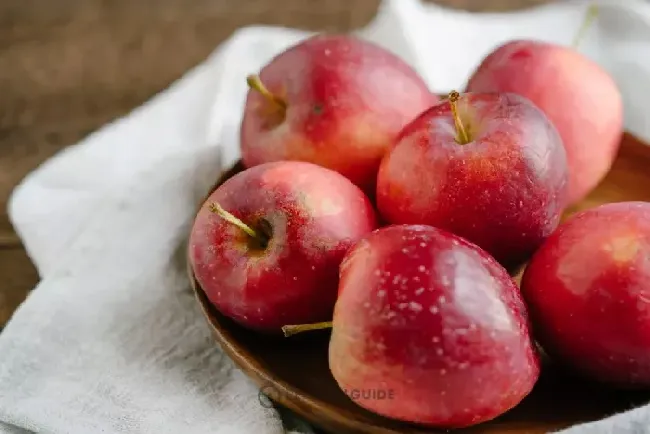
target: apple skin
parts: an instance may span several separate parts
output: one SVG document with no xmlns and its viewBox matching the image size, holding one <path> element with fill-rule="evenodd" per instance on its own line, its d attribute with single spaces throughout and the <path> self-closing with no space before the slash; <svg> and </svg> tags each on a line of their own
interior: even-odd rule
<svg viewBox="0 0 650 434">
<path fill-rule="evenodd" d="M 536 253 L 527 267 L 522 278 L 522 294 L 526 300 L 538 340 L 548 355 L 586 377 L 621 387 L 650 387 L 650 203 L 636 202 L 622 202 L 603 205 L 577 214 L 561 225 Z"/>
<path fill-rule="evenodd" d="M 512 92 L 526 97 L 541 109 L 556 127 L 566 148 L 569 170 L 568 204 L 572 205 L 586 197 L 599 183 L 609 171 L 618 151 L 623 132 L 623 104 L 620 92 L 612 77 L 596 63 L 572 48 L 539 41 L 517 40 L 500 46 L 485 58 L 469 80 L 466 88 L 467 92 Z"/>
<path fill-rule="evenodd" d="M 478 245 L 497 259 L 505 267 L 512 273 L 525 262 L 559 223 L 561 214 L 565 207 L 567 178 L 566 156 L 558 133 L 542 112 L 526 99 L 514 94 L 464 94 L 458 102 L 459 116 L 475 140 L 463 145 L 456 142 L 453 118 L 449 101 L 442 102 L 422 114 L 406 127 L 382 161 L 378 175 L 377 206 L 384 219 L 394 224 L 427 224 L 452 232 Z"/>
<path fill-rule="evenodd" d="M 191 231 L 189 246 L 190 261 L 197 280 L 209 299 L 219 311 L 247 328 L 270 333 L 281 333 L 282 325 L 330 320 L 336 299 L 339 265 L 345 253 L 357 240 L 377 227 L 375 212 L 370 202 L 361 190 L 344 177 L 336 172 L 306 162 L 277 162 L 260 165 L 237 174 L 218 187 L 209 197 L 198 213 Z M 208 205 L 215 202 L 255 230 L 261 231 L 264 224 L 271 236 L 266 249 L 251 244 L 252 237 L 211 211 Z"/>
<path fill-rule="evenodd" d="M 255 90 L 249 90 L 241 127 L 241 152 L 244 165 L 250 167 L 270 161 L 295 160 L 311 162 L 341 173 L 369 194 L 373 195 L 377 171 L 381 158 L 403 126 L 423 111 L 439 101 L 416 72 L 399 57 L 372 43 L 348 35 L 318 35 L 305 40 L 275 57 L 259 73 L 260 80 L 270 92 L 287 101 L 286 117 L 279 114 L 271 102 Z"/>
<path fill-rule="evenodd" d="M 467 427 L 495 418 L 515 406 L 531 391 L 539 376 L 540 358 L 531 338 L 526 310 L 516 285 L 505 269 L 483 250 L 461 238 L 436 228 L 422 225 L 393 225 L 375 231 L 360 241 L 349 251 L 341 265 L 339 297 L 335 307 L 329 351 L 330 369 L 339 386 L 359 405 L 377 414 L 394 419 L 425 425 L 447 428 Z"/>
</svg>

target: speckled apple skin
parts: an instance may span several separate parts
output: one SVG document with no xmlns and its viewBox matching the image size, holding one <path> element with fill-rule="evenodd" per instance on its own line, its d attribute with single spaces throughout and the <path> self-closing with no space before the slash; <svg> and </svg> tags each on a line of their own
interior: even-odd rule
<svg viewBox="0 0 650 434">
<path fill-rule="evenodd" d="M 389 418 L 433 426 L 451 428 L 470 426 L 495 418 L 516 405 L 530 392 L 539 375 L 539 356 L 531 340 L 526 310 L 516 285 L 505 269 L 479 248 L 461 238 L 432 227 L 415 225 L 396 225 L 377 230 L 361 241 L 348 253 L 341 266 L 339 297 L 335 308 L 329 352 L 330 370 L 342 390 L 357 391 L 349 396 L 362 407 Z M 389 399 L 376 399 L 382 391 Z"/>
<path fill-rule="evenodd" d="M 613 78 L 595 62 L 570 47 L 539 41 L 518 40 L 509 42 L 498 48 L 486 57 L 469 80 L 467 87 L 468 92 L 513 92 L 526 97 L 541 109 L 556 127 L 563 141 L 567 154 L 569 169 L 568 203 L 573 204 L 585 198 L 604 177 L 611 167 L 619 148 L 623 132 L 623 103 L 621 94 Z"/>
<path fill-rule="evenodd" d="M 197 214 L 190 236 L 189 247 L 190 261 L 197 280 L 209 299 L 220 312 L 248 328 L 269 333 L 281 333 L 281 327 L 288 324 L 298 324 L 329 320 L 332 314 L 338 287 L 338 269 L 344 254 L 358 240 L 376 227 L 376 217 L 371 203 L 361 190 L 340 174 L 309 163 L 299 162 L 279 162 L 260 165 L 242 172 L 229 179 L 213 192 Z M 208 205 L 216 200 L 224 209 L 254 228 L 259 226 L 260 219 L 265 219 L 272 229 L 272 236 L 267 248 L 262 251 L 251 248 L 248 235 L 210 210 Z"/>
<path fill-rule="evenodd" d="M 414 70 L 397 56 L 374 44 L 348 35 L 317 35 L 301 42 L 275 57 L 259 72 L 260 79 L 271 92 L 284 98 L 288 105 L 285 119 L 278 117 L 267 99 L 254 90 L 248 92 L 241 129 L 241 147 L 243 163 L 248 167 L 271 161 L 286 160 L 308 161 L 334 170 L 344 175 L 369 194 L 373 195 L 377 171 L 381 158 L 403 126 L 423 111 L 436 103 L 438 99 Z"/>
<path fill-rule="evenodd" d="M 526 99 L 514 94 L 463 94 L 457 108 L 464 123 L 473 136 L 473 142 L 461 145 L 454 140 L 456 132 L 449 102 L 445 101 L 425 112 L 406 127 L 383 160 L 378 174 L 377 193 L 377 206 L 384 219 L 395 224 L 428 224 L 462 236 L 488 252 L 510 271 L 515 270 L 525 262 L 558 225 L 566 202 L 567 170 L 565 153 L 558 133 L 542 112 Z"/>
<path fill-rule="evenodd" d="M 522 278 L 522 293 L 528 303 L 536 334 L 547 353 L 577 372 L 590 378 L 624 387 L 650 387 L 650 203 L 636 202 L 623 202 L 603 205 L 577 214 L 565 223 L 550 237 L 533 257 Z"/>
</svg>

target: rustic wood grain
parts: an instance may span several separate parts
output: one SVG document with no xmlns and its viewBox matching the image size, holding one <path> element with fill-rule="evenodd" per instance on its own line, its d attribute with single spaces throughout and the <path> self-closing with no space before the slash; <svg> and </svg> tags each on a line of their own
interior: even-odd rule
<svg viewBox="0 0 650 434">
<path fill-rule="evenodd" d="M 8 320 L 11 314 L 37 282 L 38 277 L 11 226 L 5 211 L 10 191 L 26 174 L 62 148 L 77 141 L 107 122 L 128 112 L 177 79 L 188 69 L 201 61 L 222 41 L 239 27 L 252 24 L 270 24 L 329 31 L 345 31 L 367 23 L 376 11 L 379 0 L 125 0 L 3 0 L 0 4 L 0 208 L 0 328 Z M 473 10 L 505 10 L 543 3 L 549 0 L 441 0 L 437 3 Z"/>
</svg>

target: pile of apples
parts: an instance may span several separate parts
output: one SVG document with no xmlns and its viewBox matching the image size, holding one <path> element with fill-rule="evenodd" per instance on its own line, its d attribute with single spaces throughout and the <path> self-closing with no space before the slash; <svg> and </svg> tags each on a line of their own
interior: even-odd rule
<svg viewBox="0 0 650 434">
<path fill-rule="evenodd" d="M 197 281 L 217 310 L 241 325 L 268 337 L 330 327 L 329 370 L 342 390 L 392 391 L 393 400 L 373 399 L 373 394 L 359 393 L 353 398 L 360 406 L 386 417 L 435 427 L 454 428 L 478 424 L 504 414 L 530 393 L 539 376 L 542 350 L 560 364 L 594 380 L 622 387 L 650 386 L 650 204 L 637 202 L 608 204 L 582 212 L 560 224 L 562 212 L 585 197 L 609 171 L 622 136 L 622 100 L 610 76 L 574 48 L 527 40 L 507 42 L 484 59 L 464 89 L 439 99 L 409 65 L 379 46 L 348 35 L 318 35 L 303 41 L 274 57 L 257 76 L 248 77 L 249 87 L 241 129 L 241 155 L 245 169 L 218 186 L 198 212 L 190 235 L 189 258 Z M 527 263 L 520 288 L 512 278 Z"/>
</svg>

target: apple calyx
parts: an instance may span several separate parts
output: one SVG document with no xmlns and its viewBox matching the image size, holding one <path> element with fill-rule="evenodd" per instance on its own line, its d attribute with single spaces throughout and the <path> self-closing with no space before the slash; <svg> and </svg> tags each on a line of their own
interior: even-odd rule
<svg viewBox="0 0 650 434">
<path fill-rule="evenodd" d="M 582 41 L 587 31 L 599 13 L 599 8 L 597 4 L 593 3 L 588 6 L 586 11 L 585 16 L 581 25 L 576 34 L 572 43 L 572 48 L 577 49 L 579 45 Z"/>
<path fill-rule="evenodd" d="M 279 109 L 283 112 L 287 110 L 287 102 L 282 98 L 270 92 L 262 82 L 258 75 L 248 75 L 247 78 L 247 83 L 249 87 L 259 93 L 272 103 Z"/>
<path fill-rule="evenodd" d="M 255 248 L 264 249 L 268 246 L 269 236 L 265 233 L 256 231 L 244 222 L 225 210 L 218 202 L 214 202 L 209 205 L 210 211 L 218 215 L 223 219 L 239 228 L 249 236 L 255 243 Z"/>
<path fill-rule="evenodd" d="M 456 90 L 450 92 L 448 98 L 453 117 L 456 130 L 457 134 L 456 140 L 459 144 L 463 145 L 471 142 L 470 136 L 462 122 L 460 116 L 458 112 L 457 103 L 460 98 L 460 94 Z"/>
<path fill-rule="evenodd" d="M 283 332 L 285 337 L 289 337 L 302 332 L 332 328 L 332 321 L 325 322 L 321 322 L 309 324 L 291 325 L 286 325 L 281 328 Z"/>
</svg>

